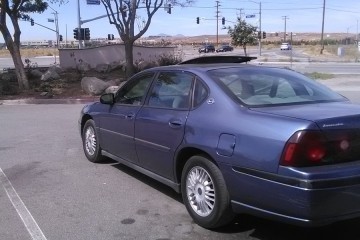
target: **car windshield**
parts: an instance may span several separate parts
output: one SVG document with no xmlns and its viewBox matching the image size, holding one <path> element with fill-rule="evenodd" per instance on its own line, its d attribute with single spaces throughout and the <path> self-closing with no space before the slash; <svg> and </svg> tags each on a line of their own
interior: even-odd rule
<svg viewBox="0 0 360 240">
<path fill-rule="evenodd" d="M 301 74 L 287 69 L 265 68 L 252 68 L 233 67 L 207 71 L 208 73 L 215 81 L 217 81 L 227 94 L 244 104 L 252 107 L 261 106 L 290 105 L 295 104 L 342 101 L 348 100 L 328 88 Z"/>
</svg>

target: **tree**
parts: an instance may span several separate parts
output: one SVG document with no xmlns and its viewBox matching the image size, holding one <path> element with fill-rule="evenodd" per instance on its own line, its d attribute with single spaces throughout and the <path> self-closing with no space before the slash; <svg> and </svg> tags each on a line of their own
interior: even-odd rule
<svg viewBox="0 0 360 240">
<path fill-rule="evenodd" d="M 232 44 L 236 46 L 241 46 L 243 47 L 245 56 L 247 56 L 246 48 L 247 44 L 252 44 L 256 43 L 257 39 L 256 34 L 256 30 L 257 28 L 245 22 L 245 20 L 241 20 L 239 17 L 237 20 L 238 21 L 234 28 L 228 27 L 228 32 L 232 40 Z"/>
<path fill-rule="evenodd" d="M 127 78 L 134 74 L 135 70 L 133 60 L 133 48 L 134 42 L 142 36 L 148 29 L 151 23 L 152 18 L 157 11 L 161 8 L 164 8 L 163 4 L 165 0 L 101 0 L 106 10 L 110 24 L 115 25 L 120 37 L 124 43 L 125 47 L 126 67 L 126 72 Z M 167 0 L 165 6 L 167 8 L 175 5 L 182 6 L 191 4 L 194 0 Z M 140 8 L 146 12 L 146 16 L 141 20 L 141 24 L 138 23 L 139 19 L 137 12 Z M 136 22 L 139 29 L 139 33 L 135 34 L 135 26 Z M 168 10 L 168 13 L 171 13 L 171 10 Z"/>
<path fill-rule="evenodd" d="M 24 69 L 24 65 L 21 58 L 20 47 L 20 38 L 21 32 L 19 24 L 20 19 L 28 21 L 32 20 L 31 19 L 28 13 L 42 13 L 47 9 L 48 5 L 47 1 L 39 0 L 0 0 L 0 31 L 2 34 L 6 45 L 12 57 L 14 63 L 16 76 L 18 81 L 19 87 L 20 90 L 29 89 L 29 83 Z M 8 17 L 10 20 L 14 31 L 12 36 L 7 23 Z M 64 0 L 52 0 L 51 3 L 58 2 L 63 4 Z"/>
</svg>

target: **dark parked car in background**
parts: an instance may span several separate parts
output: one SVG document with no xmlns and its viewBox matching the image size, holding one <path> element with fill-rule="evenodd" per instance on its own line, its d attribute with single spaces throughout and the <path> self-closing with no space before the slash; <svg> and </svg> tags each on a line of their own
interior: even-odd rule
<svg viewBox="0 0 360 240">
<path fill-rule="evenodd" d="M 205 228 L 216 228 L 229 223 L 237 213 L 245 213 L 304 226 L 318 226 L 360 216 L 360 106 L 350 103 L 347 99 L 324 86 L 292 70 L 238 63 L 210 63 L 212 60 L 221 61 L 221 57 L 215 54 L 173 66 L 160 67 L 144 70 L 131 78 L 115 94 L 109 93 L 101 96 L 100 101 L 87 105 L 82 109 L 79 123 L 85 156 L 92 162 L 100 162 L 107 156 L 169 186 L 182 195 L 185 206 L 196 223 Z M 235 62 L 248 61 L 252 58 L 232 57 Z M 226 62 L 230 59 L 223 56 Z"/>
<path fill-rule="evenodd" d="M 232 46 L 228 45 L 223 45 L 217 49 L 216 48 L 216 52 L 230 52 L 234 50 L 234 48 Z"/>
<path fill-rule="evenodd" d="M 199 53 L 202 53 L 215 52 L 215 48 L 214 45 L 205 45 L 201 46 L 198 50 Z"/>
</svg>

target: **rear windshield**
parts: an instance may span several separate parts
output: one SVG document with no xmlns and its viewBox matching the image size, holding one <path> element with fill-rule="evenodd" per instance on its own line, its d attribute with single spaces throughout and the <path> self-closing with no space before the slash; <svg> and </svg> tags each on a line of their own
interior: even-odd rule
<svg viewBox="0 0 360 240">
<path fill-rule="evenodd" d="M 207 71 L 209 72 L 207 73 L 216 81 L 220 84 L 227 94 L 244 104 L 250 106 L 262 106 L 285 105 L 309 103 L 329 102 L 340 101 L 345 101 L 348 100 L 328 88 L 301 74 L 290 70 L 277 68 L 265 68 L 251 67 L 247 68 L 239 67 L 231 67 Z"/>
</svg>

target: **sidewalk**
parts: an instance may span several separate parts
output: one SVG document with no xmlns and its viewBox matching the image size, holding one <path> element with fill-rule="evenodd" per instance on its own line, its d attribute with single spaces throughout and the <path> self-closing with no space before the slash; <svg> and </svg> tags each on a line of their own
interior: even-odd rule
<svg viewBox="0 0 360 240">
<path fill-rule="evenodd" d="M 95 97 L 77 98 L 63 98 L 55 99 L 57 98 L 49 99 L 42 99 L 30 98 L 26 99 L 6 100 L 0 100 L 0 105 L 19 105 L 38 104 L 84 104 L 93 102 L 99 100 L 99 96 L 93 96 Z"/>
</svg>

